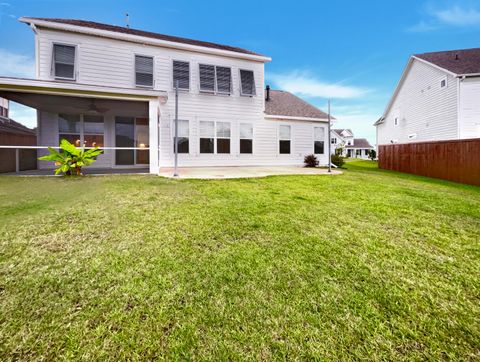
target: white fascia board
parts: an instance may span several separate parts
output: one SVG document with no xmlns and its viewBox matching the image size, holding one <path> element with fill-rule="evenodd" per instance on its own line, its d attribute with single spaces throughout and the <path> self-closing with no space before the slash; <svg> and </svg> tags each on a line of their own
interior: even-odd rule
<svg viewBox="0 0 480 362">
<path fill-rule="evenodd" d="M 41 20 L 26 17 L 22 17 L 18 20 L 27 24 L 33 24 L 40 27 L 79 33 L 137 43 L 183 50 L 200 53 L 203 53 L 235 58 L 245 59 L 264 63 L 269 62 L 273 59 L 265 56 L 242 53 L 231 51 L 181 43 L 177 42 L 169 41 L 136 35 L 122 33 L 87 27 Z"/>
<path fill-rule="evenodd" d="M 138 89 L 133 89 L 112 87 L 91 85 L 74 83 L 21 78 L 0 77 L 0 90 L 7 91 L 27 93 L 48 94 L 88 97 L 115 99 L 149 100 L 156 98 L 167 98 L 167 92 L 163 91 L 158 91 Z"/>
<path fill-rule="evenodd" d="M 265 115 L 266 120 L 267 119 L 278 120 L 284 120 L 303 121 L 323 122 L 328 122 L 328 119 L 319 118 L 303 117 L 284 116 L 280 115 Z"/>
<path fill-rule="evenodd" d="M 428 65 L 432 66 L 432 67 L 442 71 L 451 75 L 455 77 L 459 75 L 457 74 L 439 66 L 433 63 L 427 61 L 423 59 L 419 58 L 415 56 L 412 56 L 412 58 L 421 62 Z"/>
</svg>

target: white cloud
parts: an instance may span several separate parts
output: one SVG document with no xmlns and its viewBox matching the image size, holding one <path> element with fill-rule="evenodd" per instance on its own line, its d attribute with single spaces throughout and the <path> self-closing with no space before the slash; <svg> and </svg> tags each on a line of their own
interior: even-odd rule
<svg viewBox="0 0 480 362">
<path fill-rule="evenodd" d="M 29 56 L 12 52 L 5 49 L 0 48 L 0 76 L 26 77 L 30 77 L 30 78 L 34 76 L 35 64 L 33 59 Z"/>
<path fill-rule="evenodd" d="M 469 6 L 458 4 L 443 8 L 429 6 L 426 10 L 427 19 L 422 20 L 417 24 L 407 28 L 407 31 L 412 32 L 429 32 L 445 27 L 464 27 L 480 26 L 480 9 Z"/>
<path fill-rule="evenodd" d="M 296 94 L 302 96 L 316 98 L 314 97 L 327 98 L 337 98 L 342 99 L 357 98 L 367 93 L 368 90 L 352 86 L 348 86 L 335 83 L 327 83 L 314 78 L 308 72 L 295 71 L 285 74 L 271 74 L 267 77 L 276 87 Z"/>
</svg>

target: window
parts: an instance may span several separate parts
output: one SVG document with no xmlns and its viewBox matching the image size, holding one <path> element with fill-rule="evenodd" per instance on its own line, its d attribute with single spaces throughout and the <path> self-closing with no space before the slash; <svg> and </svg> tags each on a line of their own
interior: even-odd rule
<svg viewBox="0 0 480 362">
<path fill-rule="evenodd" d="M 440 81 L 440 86 L 441 88 L 445 88 L 447 85 L 447 79 L 445 78 Z"/>
<path fill-rule="evenodd" d="M 395 117 L 394 121 L 394 125 L 397 126 L 398 126 L 398 117 Z"/>
<path fill-rule="evenodd" d="M 216 123 L 217 129 L 216 128 L 217 142 L 217 153 L 220 154 L 226 154 L 230 153 L 230 140 L 231 134 L 230 123 L 226 122 L 218 122 Z"/>
<path fill-rule="evenodd" d="M 200 137 L 200 153 L 214 153 L 214 149 L 215 127 L 215 122 L 209 121 L 200 121 L 200 131 L 199 129 Z"/>
<path fill-rule="evenodd" d="M 178 120 L 178 153 L 189 153 L 189 121 L 187 120 Z M 173 143 L 174 141 L 173 147 L 174 153 L 175 151 L 175 136 L 173 136 Z M 173 135 L 175 135 L 175 120 L 173 123 Z"/>
<path fill-rule="evenodd" d="M 89 147 L 104 147 L 104 120 L 102 116 L 78 115 L 73 115 L 59 114 L 58 120 L 59 138 L 59 142 L 63 139 L 65 139 L 71 143 L 78 147 L 82 146 Z"/>
<path fill-rule="evenodd" d="M 84 137 L 83 144 L 87 147 L 104 147 L 104 121 L 102 116 L 93 116 L 85 115 L 83 118 L 84 133 Z"/>
<path fill-rule="evenodd" d="M 240 125 L 240 154 L 252 154 L 253 152 L 253 128 L 252 124 L 242 123 Z"/>
<path fill-rule="evenodd" d="M 241 82 L 240 87 L 240 92 L 242 96 L 252 96 L 256 95 L 254 79 L 254 75 L 253 71 L 247 70 L 240 70 L 240 78 Z"/>
<path fill-rule="evenodd" d="M 7 117 L 8 119 L 8 108 L 0 106 L 0 116 Z"/>
<path fill-rule="evenodd" d="M 59 114 L 58 122 L 59 132 L 59 143 L 63 139 L 65 139 L 76 146 L 80 147 L 82 143 L 81 138 L 81 123 L 79 115 L 69 115 Z"/>
<path fill-rule="evenodd" d="M 337 142 L 337 138 L 331 138 L 331 144 L 336 144 Z"/>
<path fill-rule="evenodd" d="M 290 154 L 291 152 L 291 127 L 288 125 L 280 125 L 279 128 L 279 153 L 282 154 Z"/>
<path fill-rule="evenodd" d="M 215 91 L 215 67 L 212 65 L 199 64 L 200 87 L 200 92 L 205 92 L 214 93 Z"/>
<path fill-rule="evenodd" d="M 200 121 L 200 153 L 209 153 L 226 154 L 230 153 L 230 149 L 231 127 L 229 122 Z"/>
<path fill-rule="evenodd" d="M 145 56 L 135 55 L 135 82 L 136 86 L 145 87 L 153 87 L 153 57 Z"/>
<path fill-rule="evenodd" d="M 69 45 L 53 44 L 53 65 L 54 76 L 56 79 L 60 79 L 75 80 L 75 59 L 76 47 Z"/>
<path fill-rule="evenodd" d="M 174 60 L 173 63 L 173 88 L 175 88 L 178 80 L 179 90 L 190 90 L 190 71 L 189 62 L 178 61 Z"/>
<path fill-rule="evenodd" d="M 365 149 L 365 156 L 368 156 L 369 154 L 369 150 L 367 149 Z"/>
<path fill-rule="evenodd" d="M 231 68 L 211 65 L 199 64 L 200 84 L 200 91 L 208 93 L 229 94 L 231 93 L 231 85 L 232 81 L 231 72 Z"/>
<path fill-rule="evenodd" d="M 355 154 L 357 155 L 355 156 L 361 156 L 361 150 L 359 149 L 357 149 Z"/>
<path fill-rule="evenodd" d="M 119 149 L 115 150 L 115 165 L 128 165 L 149 164 L 149 149 L 145 149 L 149 147 L 149 118 L 143 118 L 125 117 L 117 116 L 115 119 L 115 147 L 124 147 L 128 149 Z"/>
<path fill-rule="evenodd" d="M 324 154 L 324 147 L 325 131 L 323 127 L 314 127 L 314 154 Z"/>
</svg>

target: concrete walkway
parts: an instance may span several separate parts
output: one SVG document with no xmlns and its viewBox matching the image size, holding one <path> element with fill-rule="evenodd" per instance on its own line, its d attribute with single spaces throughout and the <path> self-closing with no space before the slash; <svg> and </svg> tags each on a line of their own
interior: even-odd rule
<svg viewBox="0 0 480 362">
<path fill-rule="evenodd" d="M 329 175 L 327 168 L 309 168 L 290 166 L 273 166 L 269 167 L 259 166 L 257 167 L 182 167 L 178 168 L 179 179 L 222 179 L 245 178 L 249 178 L 262 177 L 274 175 Z M 165 177 L 172 178 L 174 170 L 173 168 L 161 168 L 159 175 Z M 333 169 L 332 170 L 331 175 L 341 174 L 343 172 Z"/>
</svg>

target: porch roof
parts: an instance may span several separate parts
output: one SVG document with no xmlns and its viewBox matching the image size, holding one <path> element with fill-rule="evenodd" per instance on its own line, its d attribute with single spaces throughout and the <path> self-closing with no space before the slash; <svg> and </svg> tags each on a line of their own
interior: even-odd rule
<svg viewBox="0 0 480 362">
<path fill-rule="evenodd" d="M 83 84 L 79 83 L 55 81 L 50 81 L 26 78 L 0 77 L 0 92 L 7 92 L 28 93 L 50 95 L 71 96 L 93 98 L 100 98 L 124 100 L 143 101 L 159 98 L 167 99 L 167 92 L 158 90 L 154 90 L 133 88 L 124 88 Z"/>
</svg>

